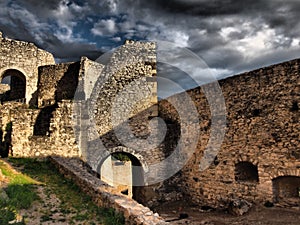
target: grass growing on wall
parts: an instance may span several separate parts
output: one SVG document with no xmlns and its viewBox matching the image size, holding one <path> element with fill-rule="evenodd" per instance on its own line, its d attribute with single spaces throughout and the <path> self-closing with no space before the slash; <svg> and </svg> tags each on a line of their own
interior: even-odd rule
<svg viewBox="0 0 300 225">
<path fill-rule="evenodd" d="M 79 187 L 70 180 L 64 178 L 48 160 L 40 160 L 24 158 L 10 158 L 8 161 L 21 171 L 21 173 L 13 173 L 11 169 L 4 163 L 0 159 L 0 168 L 3 174 L 9 181 L 8 187 L 6 188 L 2 198 L 0 194 L 0 225 L 4 224 L 8 224 L 7 222 L 15 219 L 18 214 L 18 210 L 31 207 L 34 202 L 39 201 L 43 206 L 43 199 L 40 199 L 36 192 L 37 187 L 42 186 L 47 198 L 54 195 L 60 200 L 59 205 L 56 210 L 44 210 L 40 222 L 58 222 L 53 219 L 54 213 L 59 213 L 64 215 L 68 224 L 90 224 L 119 225 L 124 224 L 124 216 L 114 211 L 116 210 L 97 207 L 88 196 L 79 189 Z M 26 220 L 30 218 L 25 218 L 22 223 L 14 223 L 17 224 L 26 224 Z M 6 210 L 9 211 L 6 215 L 2 210 Z M 5 218 L 6 222 L 2 223 L 3 222 Z"/>
</svg>

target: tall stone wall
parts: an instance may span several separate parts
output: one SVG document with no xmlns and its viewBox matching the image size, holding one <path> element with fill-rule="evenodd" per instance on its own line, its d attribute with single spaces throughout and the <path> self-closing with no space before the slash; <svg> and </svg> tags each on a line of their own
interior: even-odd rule
<svg viewBox="0 0 300 225">
<path fill-rule="evenodd" d="M 227 111 L 227 122 L 226 133 L 223 143 L 210 167 L 204 171 L 200 171 L 199 166 L 209 139 L 211 128 L 211 122 L 210 107 L 203 92 L 200 87 L 187 92 L 193 100 L 199 113 L 199 128 L 201 133 L 197 147 L 193 155 L 180 174 L 180 181 L 176 184 L 193 202 L 201 205 L 206 204 L 219 207 L 224 205 L 232 198 L 242 198 L 255 202 L 274 201 L 272 179 L 281 176 L 300 176 L 300 156 L 299 151 L 300 141 L 299 137 L 300 131 L 299 123 L 300 113 L 299 109 L 300 99 L 300 77 L 299 72 L 300 59 L 256 70 L 219 81 L 225 100 Z M 160 115 L 172 125 L 180 124 L 180 120 L 177 112 L 167 100 L 177 101 L 183 105 L 181 93 L 159 103 Z M 177 126 L 169 131 L 175 136 L 181 135 Z M 169 139 L 169 145 L 177 146 L 175 140 Z"/>
<path fill-rule="evenodd" d="M 25 77 L 26 79 L 26 102 L 29 103 L 37 89 L 38 75 L 38 67 L 44 65 L 48 65 L 55 64 L 52 54 L 36 47 L 33 43 L 26 42 L 13 40 L 2 37 L 2 33 L 0 33 L 0 77 L 1 81 L 6 70 L 13 69 L 20 71 Z"/>
<path fill-rule="evenodd" d="M 157 171 L 149 170 L 148 166 L 158 163 L 164 159 L 164 154 L 159 148 L 151 147 L 152 142 L 156 141 L 159 128 L 157 121 L 151 121 L 151 129 L 150 126 L 150 120 L 158 115 L 157 100 L 156 67 L 156 44 L 149 42 L 137 42 L 127 41 L 124 45 L 117 49 L 112 55 L 109 62 L 104 66 L 85 59 L 81 67 L 82 75 L 80 79 L 76 95 L 75 108 L 77 108 L 74 116 L 77 121 L 76 125 L 77 129 L 76 133 L 82 159 L 88 163 L 94 171 L 101 173 L 101 168 L 102 164 L 109 155 L 116 152 L 122 152 L 130 155 L 135 162 L 134 166 L 138 166 L 138 172 L 140 179 L 135 179 L 134 185 L 139 185 L 148 184 L 158 176 Z M 148 202 L 147 193 L 153 188 L 134 188 L 133 192 L 138 194 L 133 194 L 139 202 Z M 145 144 L 138 144 L 141 140 Z"/>
<path fill-rule="evenodd" d="M 93 61 L 89 59 L 86 57 L 82 57 L 81 60 L 81 65 L 79 75 L 79 83 L 77 92 L 84 93 L 84 95 L 82 99 L 86 100 L 90 98 L 93 91 L 96 83 L 99 76 L 101 76 L 104 66 L 98 62 Z"/>
<path fill-rule="evenodd" d="M 105 157 L 119 147 L 126 147 L 118 139 L 115 134 L 115 129 L 119 129 L 119 126 L 130 119 L 132 123 L 130 125 L 135 135 L 140 136 L 148 134 L 149 117 L 153 117 L 157 115 L 157 92 L 155 76 L 156 76 L 156 65 L 155 44 L 150 42 L 127 42 L 114 52 L 105 68 L 99 66 L 92 69 L 94 77 L 90 78 L 86 76 L 85 81 L 90 81 L 91 83 L 95 82 L 92 90 L 89 82 L 87 82 L 83 85 L 86 98 L 86 102 L 78 102 L 78 107 L 82 110 L 78 110 L 78 118 L 82 121 L 78 125 L 80 129 L 79 142 L 81 146 L 83 158 L 87 161 L 92 164 L 93 169 L 97 170 L 100 162 Z M 150 161 L 157 157 L 149 156 L 145 151 L 141 153 L 132 149 L 128 152 L 140 159 L 145 158 Z M 102 144 L 99 148 L 98 142 L 99 138 Z"/>
</svg>

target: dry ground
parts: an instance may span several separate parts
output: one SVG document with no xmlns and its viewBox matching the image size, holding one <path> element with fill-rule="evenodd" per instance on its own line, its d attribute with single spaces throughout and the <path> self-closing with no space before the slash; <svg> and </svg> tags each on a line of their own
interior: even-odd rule
<svg viewBox="0 0 300 225">
<path fill-rule="evenodd" d="M 197 207 L 190 206 L 183 202 L 174 202 L 170 203 L 167 203 L 155 209 L 161 216 L 167 220 L 173 220 L 170 224 L 179 224 L 202 225 L 300 225 L 300 208 L 289 209 L 276 207 L 269 208 L 262 206 L 254 205 L 248 213 L 242 216 L 233 216 L 223 211 L 206 211 L 202 210 Z M 188 218 L 180 220 L 174 220 L 179 217 L 180 213 L 184 213 L 188 214 Z"/>
</svg>

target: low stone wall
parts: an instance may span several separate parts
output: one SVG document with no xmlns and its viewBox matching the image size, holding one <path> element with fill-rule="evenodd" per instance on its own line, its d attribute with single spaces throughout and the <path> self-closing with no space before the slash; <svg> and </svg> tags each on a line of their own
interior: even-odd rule
<svg viewBox="0 0 300 225">
<path fill-rule="evenodd" d="M 113 208 L 117 211 L 123 213 L 127 225 L 151 225 L 170 224 L 162 220 L 157 213 L 153 213 L 150 209 L 123 195 L 118 193 L 114 188 L 105 183 L 95 176 L 88 172 L 88 169 L 84 165 L 82 161 L 76 158 L 71 158 L 51 157 L 51 161 L 59 170 L 64 176 L 71 179 L 85 192 L 89 195 L 98 206 L 102 207 L 106 207 Z"/>
</svg>

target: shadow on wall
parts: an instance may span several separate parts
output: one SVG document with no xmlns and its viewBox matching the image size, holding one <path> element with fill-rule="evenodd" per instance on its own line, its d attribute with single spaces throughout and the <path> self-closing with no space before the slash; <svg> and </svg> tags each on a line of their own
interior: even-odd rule
<svg viewBox="0 0 300 225">
<path fill-rule="evenodd" d="M 49 106 L 48 106 L 42 109 L 37 117 L 34 127 L 33 135 L 36 136 L 50 136 L 50 128 L 51 118 L 53 117 L 53 113 L 57 107 L 57 104 Z"/>
<path fill-rule="evenodd" d="M 55 93 L 55 100 L 56 102 L 66 99 L 64 100 L 69 100 L 73 99 L 78 85 L 79 73 L 80 66 L 80 62 L 75 62 L 77 63 L 70 64 L 67 70 L 64 74 L 62 78 L 58 81 Z"/>
<path fill-rule="evenodd" d="M 4 131 L 0 130 L 0 139 L 1 137 L 0 144 L 0 154 L 2 158 L 8 157 L 9 154 L 12 154 L 11 150 L 12 148 L 12 122 L 10 122 L 6 124 L 4 140 L 2 143 L 3 132 Z"/>
<path fill-rule="evenodd" d="M 31 109 L 35 109 L 38 108 L 38 91 L 35 91 L 32 95 L 32 96 L 29 102 L 29 106 Z"/>
<path fill-rule="evenodd" d="M 54 104 L 48 103 L 46 107 L 42 108 L 35 122 L 33 135 L 36 136 L 50 136 L 50 127 L 51 119 L 53 116 L 54 111 L 55 111 L 58 106 L 57 103 L 62 100 L 70 100 L 74 98 L 75 92 L 77 88 L 78 83 L 80 63 L 76 62 L 69 65 L 67 70 L 63 75 L 61 79 L 57 82 L 55 94 L 55 99 Z M 37 105 L 37 98 L 33 98 L 36 96 L 33 96 L 32 101 L 34 105 Z"/>
</svg>

